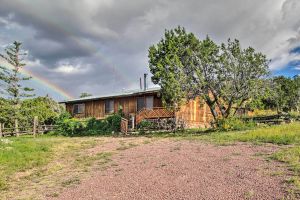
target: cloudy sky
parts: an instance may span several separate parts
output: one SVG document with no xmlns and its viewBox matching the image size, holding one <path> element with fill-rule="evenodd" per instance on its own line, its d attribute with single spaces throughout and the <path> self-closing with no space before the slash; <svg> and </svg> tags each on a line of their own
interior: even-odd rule
<svg viewBox="0 0 300 200">
<path fill-rule="evenodd" d="M 29 83 L 35 88 L 38 95 L 49 94 L 59 100 L 64 99 L 63 93 L 68 93 L 76 98 L 82 92 L 88 92 L 94 95 L 120 91 L 124 89 L 133 89 L 139 87 L 139 78 L 143 73 L 148 72 L 148 63 L 147 52 L 150 45 L 158 42 L 165 30 L 181 25 L 189 31 L 193 32 L 201 39 L 208 35 L 218 43 L 226 41 L 228 37 L 239 39 L 244 47 L 251 46 L 264 53 L 272 60 L 270 67 L 274 75 L 282 74 L 292 76 L 300 73 L 300 0 L 168 0 L 83 0 L 79 1 L 69 0 L 0 0 L 0 51 L 3 52 L 4 47 L 15 40 L 21 41 L 29 54 L 26 67 L 28 71 L 35 78 Z"/>
</svg>

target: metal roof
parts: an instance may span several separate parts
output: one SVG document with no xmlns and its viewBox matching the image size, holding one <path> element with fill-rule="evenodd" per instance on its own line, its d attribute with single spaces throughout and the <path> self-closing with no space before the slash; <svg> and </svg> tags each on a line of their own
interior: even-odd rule
<svg viewBox="0 0 300 200">
<path fill-rule="evenodd" d="M 59 102 L 61 103 L 67 103 L 78 102 L 82 102 L 90 100 L 106 99 L 110 98 L 121 97 L 134 96 L 143 94 L 159 92 L 160 91 L 160 87 L 154 87 L 152 88 L 147 88 L 146 90 L 142 89 L 136 90 L 130 90 L 117 93 L 108 94 L 104 95 L 100 95 L 92 96 L 82 98 L 72 99 Z"/>
</svg>

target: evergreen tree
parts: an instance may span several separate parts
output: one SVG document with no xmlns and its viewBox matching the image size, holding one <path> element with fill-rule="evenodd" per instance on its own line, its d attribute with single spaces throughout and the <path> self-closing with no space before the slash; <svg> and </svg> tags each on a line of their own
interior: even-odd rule
<svg viewBox="0 0 300 200">
<path fill-rule="evenodd" d="M 25 97 L 29 97 L 34 96 L 32 93 L 33 89 L 28 87 L 23 86 L 22 82 L 31 79 L 31 77 L 28 77 L 21 74 L 21 70 L 25 67 L 24 59 L 26 54 L 21 48 L 22 43 L 16 41 L 11 45 L 4 49 L 4 54 L 0 54 L 0 58 L 4 59 L 4 64 L 0 65 L 0 81 L 1 87 L 0 92 L 3 97 L 8 99 L 11 107 L 9 115 L 11 120 L 13 121 L 17 120 L 20 116 L 20 111 L 21 99 Z"/>
</svg>

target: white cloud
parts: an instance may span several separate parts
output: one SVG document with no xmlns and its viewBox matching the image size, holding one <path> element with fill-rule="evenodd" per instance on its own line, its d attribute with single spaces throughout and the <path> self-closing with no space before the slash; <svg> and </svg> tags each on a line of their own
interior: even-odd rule
<svg viewBox="0 0 300 200">
<path fill-rule="evenodd" d="M 86 66 L 84 67 L 80 65 L 74 65 L 67 63 L 59 65 L 57 68 L 56 67 L 53 71 L 58 73 L 69 74 L 82 74 L 88 71 L 89 71 L 89 66 Z"/>
</svg>

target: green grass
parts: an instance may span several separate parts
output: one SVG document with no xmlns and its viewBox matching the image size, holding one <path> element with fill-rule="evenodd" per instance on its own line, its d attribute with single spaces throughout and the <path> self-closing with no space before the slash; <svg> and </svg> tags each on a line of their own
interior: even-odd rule
<svg viewBox="0 0 300 200">
<path fill-rule="evenodd" d="M 102 143 L 99 138 L 91 137 L 81 138 L 71 137 L 73 138 L 65 137 L 43 136 L 35 138 L 31 136 L 23 136 L 19 137 L 13 137 L 1 138 L 0 143 L 0 191 L 3 190 L 9 189 L 12 178 L 18 175 L 18 173 L 29 173 L 28 179 L 43 176 L 48 173 L 49 174 L 51 170 L 59 170 L 59 166 L 51 166 L 51 169 L 45 171 L 44 166 L 51 164 L 51 161 L 58 159 L 64 160 L 71 157 L 73 162 L 75 163 L 73 167 L 78 168 L 84 166 L 91 166 L 95 160 L 96 161 L 107 162 L 111 154 L 109 152 L 101 153 L 92 156 L 82 155 L 82 152 L 86 149 L 91 148 Z"/>
<path fill-rule="evenodd" d="M 300 172 L 300 147 L 299 145 L 295 145 L 295 146 L 280 150 L 272 155 L 271 159 L 272 158 L 279 161 L 286 163 L 291 171 L 292 171 L 294 176 L 287 179 L 287 183 L 291 184 L 295 186 L 296 193 L 299 193 L 300 191 L 300 176 L 299 178 Z"/>
<path fill-rule="evenodd" d="M 19 138 L 6 138 L 1 140 L 0 145 L 0 190 L 6 188 L 7 186 L 6 182 L 6 178 L 13 173 L 22 171 L 43 165 L 47 164 L 51 159 L 51 155 L 52 149 L 55 143 L 57 143 L 57 139 L 53 138 L 39 138 L 21 137 Z"/>
<path fill-rule="evenodd" d="M 243 131 L 219 132 L 199 132 L 196 130 L 185 132 L 179 132 L 179 133 L 155 135 L 153 136 L 164 137 L 174 137 L 177 139 L 202 140 L 212 142 L 219 144 L 231 144 L 235 142 L 241 142 L 264 143 L 271 143 L 279 145 L 300 144 L 300 123 L 295 123 L 281 125 L 273 126 L 257 128 L 253 130 Z"/>
</svg>

